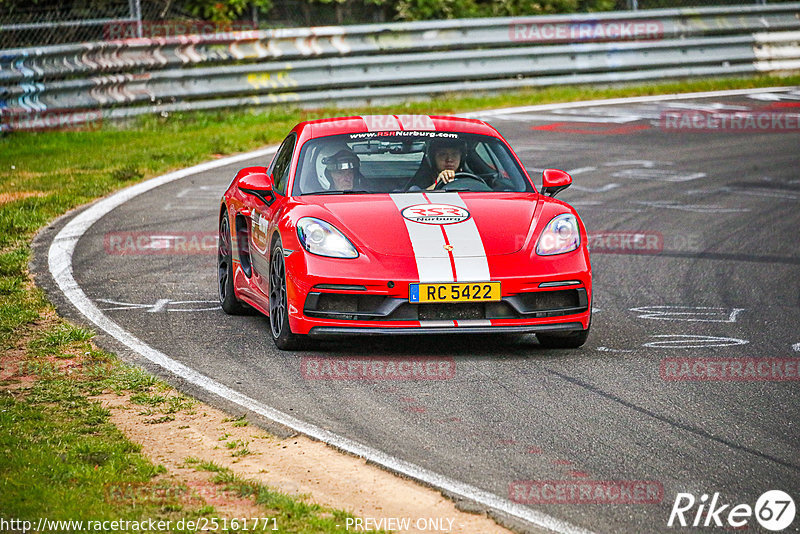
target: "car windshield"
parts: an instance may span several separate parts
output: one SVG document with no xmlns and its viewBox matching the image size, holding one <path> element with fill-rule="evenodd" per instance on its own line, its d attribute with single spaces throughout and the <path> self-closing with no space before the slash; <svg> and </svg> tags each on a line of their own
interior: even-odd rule
<svg viewBox="0 0 800 534">
<path fill-rule="evenodd" d="M 534 192 L 533 188 L 507 146 L 499 139 L 489 136 L 452 132 L 370 132 L 329 136 L 310 140 L 303 145 L 292 190 L 292 195 L 367 193 L 398 193 L 427 190 L 443 168 L 454 170 L 455 178 L 443 188 L 433 191 L 514 192 Z"/>
</svg>

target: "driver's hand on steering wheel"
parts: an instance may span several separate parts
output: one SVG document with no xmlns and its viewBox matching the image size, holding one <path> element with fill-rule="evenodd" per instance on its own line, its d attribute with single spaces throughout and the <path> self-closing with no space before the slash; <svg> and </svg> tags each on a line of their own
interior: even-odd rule
<svg viewBox="0 0 800 534">
<path fill-rule="evenodd" d="M 433 184 L 426 189 L 431 190 L 436 188 L 439 183 L 443 185 L 447 184 L 454 180 L 455 170 L 446 169 L 440 172 Z"/>
</svg>

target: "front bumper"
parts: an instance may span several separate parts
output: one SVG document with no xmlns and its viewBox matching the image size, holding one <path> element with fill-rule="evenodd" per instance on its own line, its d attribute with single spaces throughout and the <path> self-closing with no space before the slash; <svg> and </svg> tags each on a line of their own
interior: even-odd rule
<svg viewBox="0 0 800 534">
<path fill-rule="evenodd" d="M 426 303 L 422 304 L 410 303 L 407 298 L 384 297 L 360 292 L 338 293 L 312 290 L 308 293 L 302 313 L 307 317 L 324 318 L 335 320 L 373 320 L 382 321 L 415 320 L 423 321 L 438 320 L 521 319 L 535 319 L 579 314 L 588 311 L 588 299 L 586 287 L 573 288 L 521 293 L 505 296 L 498 302 L 446 303 Z"/>
<path fill-rule="evenodd" d="M 505 326 L 432 326 L 406 327 L 365 327 L 315 326 L 310 329 L 308 334 L 313 337 L 333 337 L 341 335 L 406 335 L 468 333 L 478 334 L 493 333 L 509 333 L 518 334 L 551 332 L 584 330 L 583 325 L 579 322 L 566 322 L 568 323 L 533 325 Z"/>
<path fill-rule="evenodd" d="M 296 314 L 292 329 L 295 333 L 317 336 L 357 335 L 474 333 L 528 333 L 583 330 L 588 328 L 591 313 L 589 287 L 581 287 L 522 293 L 503 296 L 501 301 L 489 302 L 421 304 L 411 303 L 407 299 L 371 293 L 365 290 L 339 293 L 332 289 L 321 291 L 315 288 L 308 292 L 301 313 Z"/>
</svg>

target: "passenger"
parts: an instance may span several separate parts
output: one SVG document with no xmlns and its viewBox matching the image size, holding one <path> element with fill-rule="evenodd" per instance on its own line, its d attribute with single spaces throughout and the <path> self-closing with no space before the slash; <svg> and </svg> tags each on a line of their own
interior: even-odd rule
<svg viewBox="0 0 800 534">
<path fill-rule="evenodd" d="M 348 148 L 342 147 L 331 155 L 322 158 L 322 162 L 325 167 L 324 173 L 331 185 L 329 189 L 342 191 L 363 189 L 365 179 L 360 172 L 360 161 L 356 154 Z"/>
</svg>

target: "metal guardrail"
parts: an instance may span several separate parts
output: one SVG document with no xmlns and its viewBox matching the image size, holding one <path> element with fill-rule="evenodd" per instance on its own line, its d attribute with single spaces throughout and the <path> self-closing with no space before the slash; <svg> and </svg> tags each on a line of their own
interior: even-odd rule
<svg viewBox="0 0 800 534">
<path fill-rule="evenodd" d="M 531 24 L 543 25 L 562 23 L 576 25 L 609 22 L 636 24 L 652 22 L 660 28 L 659 38 L 682 38 L 723 34 L 730 35 L 765 30 L 775 31 L 799 28 L 797 5 L 783 4 L 758 8 L 754 6 L 651 11 L 607 13 L 599 15 L 546 16 L 531 18 L 469 19 L 426 22 L 254 31 L 162 38 L 146 38 L 0 51 L 0 82 L 59 78 L 72 75 L 123 72 L 134 64 L 148 69 L 271 59 L 291 60 L 316 57 L 489 47 L 511 47 L 531 40 L 530 32 L 523 31 Z"/>
<path fill-rule="evenodd" d="M 0 130 L 36 127 L 36 116 L 67 110 L 95 110 L 104 117 L 113 118 L 168 111 L 291 102 L 311 104 L 341 100 L 371 100 L 464 90 L 490 90 L 525 86 L 643 80 L 673 77 L 737 74 L 800 69 L 800 3 L 761 6 L 666 10 L 525 18 L 479 19 L 244 32 L 210 36 L 130 40 L 0 51 Z"/>
</svg>

